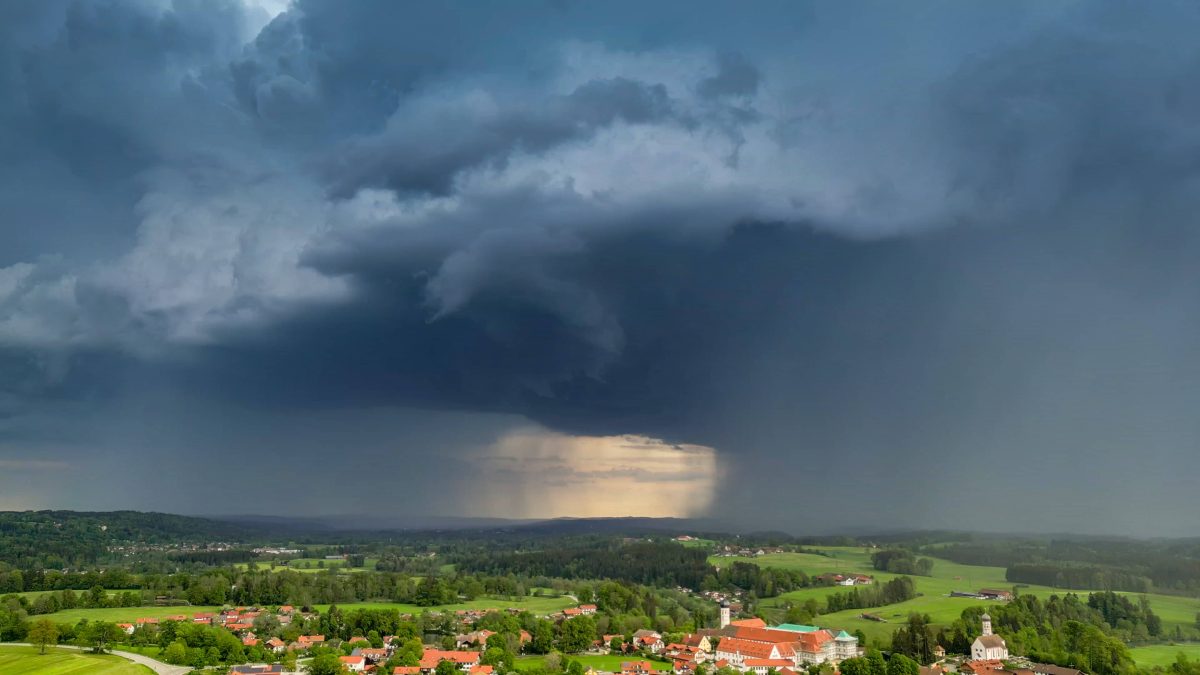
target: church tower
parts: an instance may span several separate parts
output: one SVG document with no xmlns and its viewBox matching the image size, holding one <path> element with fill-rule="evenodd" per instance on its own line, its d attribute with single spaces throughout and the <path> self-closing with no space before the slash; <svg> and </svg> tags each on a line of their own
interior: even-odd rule
<svg viewBox="0 0 1200 675">
<path fill-rule="evenodd" d="M 725 628 L 731 623 L 731 612 L 729 603 L 727 600 L 723 600 L 720 604 L 720 628 Z"/>
<path fill-rule="evenodd" d="M 989 636 L 993 634 L 991 621 L 991 617 L 986 612 L 981 616 L 982 626 L 982 636 Z"/>
</svg>

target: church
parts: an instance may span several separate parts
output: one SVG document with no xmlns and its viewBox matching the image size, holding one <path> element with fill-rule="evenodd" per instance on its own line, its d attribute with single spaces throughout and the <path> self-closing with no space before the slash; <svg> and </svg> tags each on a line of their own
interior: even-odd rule
<svg viewBox="0 0 1200 675">
<path fill-rule="evenodd" d="M 973 643 L 971 649 L 971 656 L 973 660 L 987 660 L 991 659 L 1002 660 L 1007 659 L 1009 655 L 1005 641 L 1001 636 L 993 634 L 991 621 L 991 617 L 986 613 L 981 616 L 982 628 L 982 633 Z"/>
</svg>

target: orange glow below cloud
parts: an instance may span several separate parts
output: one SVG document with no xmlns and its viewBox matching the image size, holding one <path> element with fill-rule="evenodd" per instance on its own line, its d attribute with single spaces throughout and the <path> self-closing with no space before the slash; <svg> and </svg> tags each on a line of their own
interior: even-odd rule
<svg viewBox="0 0 1200 675">
<path fill-rule="evenodd" d="M 721 471 L 717 450 L 705 446 L 669 443 L 642 436 L 579 437 L 533 428 L 510 432 L 472 458 L 485 475 L 495 478 L 480 487 L 474 501 L 488 510 L 480 515 L 515 518 L 644 516 L 651 517 L 690 517 L 706 514 L 711 506 Z"/>
</svg>

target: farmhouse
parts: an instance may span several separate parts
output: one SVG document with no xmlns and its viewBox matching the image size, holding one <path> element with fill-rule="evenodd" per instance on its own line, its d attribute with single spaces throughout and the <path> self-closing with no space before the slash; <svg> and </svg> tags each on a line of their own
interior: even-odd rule
<svg viewBox="0 0 1200 675">
<path fill-rule="evenodd" d="M 1013 596 L 1011 591 L 999 589 L 984 588 L 979 590 L 978 595 L 981 598 L 991 600 L 1011 601 Z"/>
<path fill-rule="evenodd" d="M 665 647 L 661 634 L 654 631 L 642 629 L 635 632 L 632 641 L 635 649 L 644 649 L 652 653 L 657 653 L 663 650 Z"/>
<path fill-rule="evenodd" d="M 994 635 L 992 631 L 991 617 L 986 613 L 981 616 L 982 628 L 982 633 L 973 643 L 971 649 L 971 656 L 973 660 L 1003 660 L 1009 657 L 1005 640 L 1000 635 Z"/>
</svg>

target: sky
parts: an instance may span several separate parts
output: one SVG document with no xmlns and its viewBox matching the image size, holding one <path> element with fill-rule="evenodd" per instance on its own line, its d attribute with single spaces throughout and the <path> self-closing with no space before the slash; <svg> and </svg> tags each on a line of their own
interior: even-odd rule
<svg viewBox="0 0 1200 675">
<path fill-rule="evenodd" d="M 383 0 L 51 0 L 0 5 L 0 508 L 142 509 L 197 514 L 383 514 L 530 518 L 623 515 L 710 517 L 739 527 L 813 533 L 900 527 L 1197 536 L 1200 415 L 1200 8 L 1186 2 L 678 2 L 395 3 Z"/>
</svg>

